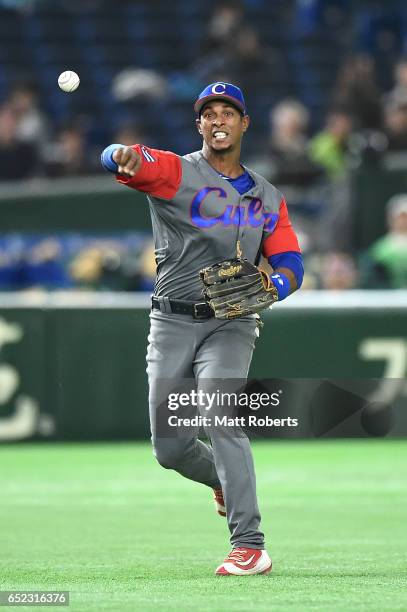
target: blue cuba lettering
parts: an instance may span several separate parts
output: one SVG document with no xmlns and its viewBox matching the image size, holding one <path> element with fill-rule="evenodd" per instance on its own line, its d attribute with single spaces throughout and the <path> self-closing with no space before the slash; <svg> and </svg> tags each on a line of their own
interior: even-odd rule
<svg viewBox="0 0 407 612">
<path fill-rule="evenodd" d="M 262 201 L 258 198 L 251 198 L 247 207 L 243 206 L 233 205 L 225 203 L 224 209 L 219 216 L 205 216 L 202 210 L 202 206 L 205 199 L 210 193 L 217 193 L 218 198 L 226 198 L 227 194 L 224 189 L 217 187 L 204 187 L 196 194 L 191 203 L 191 219 L 193 224 L 199 228 L 207 229 L 221 223 L 224 227 L 233 226 L 250 226 L 255 228 L 262 226 L 268 231 L 272 231 L 278 220 L 278 213 L 264 213 Z"/>
</svg>

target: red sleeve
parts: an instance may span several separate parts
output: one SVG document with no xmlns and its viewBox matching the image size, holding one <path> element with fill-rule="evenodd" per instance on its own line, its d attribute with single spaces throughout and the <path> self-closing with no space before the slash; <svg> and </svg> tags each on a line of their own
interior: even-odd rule
<svg viewBox="0 0 407 612">
<path fill-rule="evenodd" d="M 264 240 L 262 248 L 262 254 L 267 258 L 273 255 L 289 251 L 301 252 L 298 242 L 298 240 L 289 218 L 286 202 L 283 198 L 280 203 L 278 220 L 273 232 Z"/>
<path fill-rule="evenodd" d="M 177 155 L 171 152 L 152 149 L 140 144 L 136 144 L 131 147 L 140 155 L 142 162 L 140 169 L 134 177 L 126 178 L 118 174 L 116 176 L 117 181 L 127 186 L 159 198 L 170 200 L 178 191 L 182 176 L 182 167 L 181 158 Z"/>
</svg>

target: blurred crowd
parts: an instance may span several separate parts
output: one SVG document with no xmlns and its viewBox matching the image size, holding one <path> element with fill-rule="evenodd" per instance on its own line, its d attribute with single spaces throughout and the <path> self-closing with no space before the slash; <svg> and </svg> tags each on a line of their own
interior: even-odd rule
<svg viewBox="0 0 407 612">
<path fill-rule="evenodd" d="M 78 117 L 60 125 L 52 124 L 51 118 L 45 114 L 39 103 L 35 85 L 29 82 L 23 82 L 17 84 L 0 106 L 0 181 L 10 181 L 39 177 L 56 178 L 86 176 L 102 173 L 100 162 L 100 149 L 88 144 L 86 118 Z M 112 141 L 130 144 L 143 140 L 143 135 L 135 124 L 122 123 L 117 130 L 112 132 Z"/>
<path fill-rule="evenodd" d="M 128 291 L 153 291 L 155 279 L 154 245 L 150 236 L 142 232 L 132 232 L 123 234 L 94 234 L 62 233 L 49 235 L 39 234 L 30 234 L 26 235 L 12 234 L 0 239 L 0 291 L 41 290 L 89 290 Z"/>
<path fill-rule="evenodd" d="M 274 87 L 282 94 L 268 107 L 268 134 L 243 158 L 247 165 L 259 171 L 285 193 L 305 257 L 307 271 L 303 287 L 336 290 L 359 288 L 407 288 L 407 194 L 399 193 L 385 203 L 387 227 L 383 227 L 383 236 L 362 251 L 355 251 L 347 224 L 350 198 L 349 176 L 362 157 L 407 152 L 407 55 L 393 58 L 391 77 L 385 87 L 379 78 L 375 59 L 366 52 L 354 52 L 343 58 L 323 108 L 323 114 L 317 117 L 296 91 L 284 90 L 286 63 L 282 49 L 278 45 L 267 46 L 245 16 L 244 2 L 225 1 L 216 3 L 207 23 L 206 32 L 199 55 L 189 61 L 182 78 L 178 75 L 177 87 L 190 102 L 201 86 L 216 80 L 225 80 L 237 83 L 247 92 L 272 92 Z M 28 81 L 18 82 L 0 104 L 0 182 L 45 177 L 51 178 L 84 176 L 102 174 L 99 159 L 100 148 L 89 136 L 89 124 L 84 116 L 73 117 L 69 122 L 58 123 L 42 108 L 36 87 Z M 64 262 L 58 274 L 50 265 L 43 267 L 54 280 L 46 283 L 46 274 L 34 275 L 22 272 L 22 261 L 14 279 L 25 279 L 19 286 L 115 288 L 126 290 L 139 290 L 144 282 L 138 269 L 135 282 L 129 281 L 127 256 L 118 249 L 99 250 L 92 247 L 79 254 L 75 261 Z M 113 84 L 116 96 L 129 105 L 141 95 L 148 100 L 149 96 L 168 96 L 172 86 L 155 70 L 143 71 L 143 79 L 130 68 L 118 75 Z M 155 144 L 158 135 L 136 121 L 122 120 L 109 135 L 110 142 Z M 32 250 L 24 264 L 58 260 L 58 246 L 53 239 Z M 298 2 L 297 18 L 301 28 L 311 30 L 321 2 L 314 0 L 307 3 Z M 154 274 L 154 255 L 150 244 L 139 260 L 146 270 L 145 290 L 151 290 L 151 279 Z M 7 269 L 9 254 L 0 246 L 0 281 L 12 277 Z"/>
<path fill-rule="evenodd" d="M 322 129 L 310 134 L 310 115 L 305 105 L 295 98 L 284 99 L 270 110 L 270 136 L 268 153 L 258 160 L 258 169 L 271 181 L 287 193 L 295 226 L 299 234 L 307 265 L 305 287 L 338 290 L 358 288 L 407 288 L 407 194 L 398 194 L 381 204 L 386 208 L 385 218 L 387 226 L 383 228 L 383 236 L 363 251 L 355 250 L 350 229 L 350 174 L 363 158 L 367 159 L 393 153 L 401 154 L 401 164 L 407 171 L 407 57 L 399 58 L 394 67 L 394 80 L 392 88 L 385 93 L 378 87 L 373 59 L 365 55 L 356 55 L 347 59 L 341 67 L 333 91 Z"/>
</svg>

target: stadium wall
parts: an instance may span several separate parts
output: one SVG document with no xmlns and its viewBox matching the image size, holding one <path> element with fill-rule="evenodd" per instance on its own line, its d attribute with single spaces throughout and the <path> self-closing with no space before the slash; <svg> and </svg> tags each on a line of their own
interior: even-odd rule
<svg viewBox="0 0 407 612">
<path fill-rule="evenodd" d="M 145 359 L 148 328 L 148 295 L 73 293 L 52 293 L 39 295 L 0 294 L 0 441 L 23 440 L 135 439 L 149 437 Z M 306 292 L 293 296 L 282 305 L 276 305 L 263 316 L 265 324 L 257 341 L 250 374 L 255 386 L 263 379 L 271 380 L 285 391 L 291 412 L 301 416 L 311 409 L 307 384 L 312 386 L 313 405 L 328 406 L 338 422 L 316 431 L 308 423 L 294 431 L 275 433 L 280 437 L 286 435 L 305 436 L 318 434 L 327 435 L 406 434 L 407 370 L 407 291 L 368 292 L 352 291 L 345 294 L 332 292 Z M 386 379 L 391 385 L 383 395 L 390 398 L 399 416 L 377 430 L 360 430 L 360 420 L 351 420 L 355 393 L 349 395 L 346 385 L 337 380 L 369 381 L 370 388 L 380 386 Z M 316 398 L 315 380 L 319 390 Z"/>
</svg>

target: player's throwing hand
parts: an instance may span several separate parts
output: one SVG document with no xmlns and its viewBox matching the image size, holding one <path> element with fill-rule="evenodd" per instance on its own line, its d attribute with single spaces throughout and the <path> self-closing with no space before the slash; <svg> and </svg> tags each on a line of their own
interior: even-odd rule
<svg viewBox="0 0 407 612">
<path fill-rule="evenodd" d="M 133 177 L 138 171 L 141 165 L 141 160 L 139 154 L 131 147 L 125 147 L 117 148 L 112 156 L 113 161 L 117 163 L 118 167 L 118 173 L 125 176 L 129 177 Z"/>
</svg>

